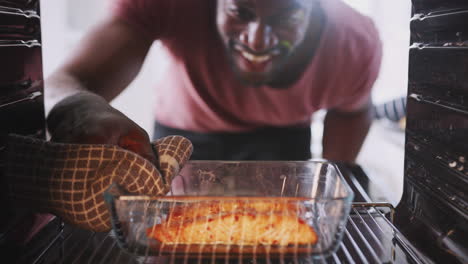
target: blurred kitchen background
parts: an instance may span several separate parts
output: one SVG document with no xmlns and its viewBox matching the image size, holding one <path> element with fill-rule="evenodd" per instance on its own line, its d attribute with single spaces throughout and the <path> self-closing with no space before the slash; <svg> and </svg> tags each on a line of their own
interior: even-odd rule
<svg viewBox="0 0 468 264">
<path fill-rule="evenodd" d="M 408 67 L 409 25 L 411 9 L 411 1 L 375 0 L 344 0 L 356 9 L 372 18 L 379 29 L 384 49 L 384 53 L 381 71 L 373 91 L 374 104 L 380 104 L 398 98 L 406 96 Z M 70 55 L 82 37 L 89 29 L 109 13 L 109 7 L 113 0 L 41 0 L 44 74 L 46 78 L 52 72 Z M 378 195 L 396 205 L 401 197 L 403 184 L 404 132 L 398 125 L 387 120 L 377 120 L 373 125 L 358 160 L 366 172 L 381 188 Z M 127 90 L 112 102 L 112 105 L 120 110 L 144 128 L 151 136 L 153 131 L 153 112 L 157 110 L 156 100 L 157 96 L 152 83 L 159 78 L 165 78 L 161 74 L 166 64 L 165 56 L 159 47 L 159 43 L 155 43 L 140 74 Z M 319 158 L 322 127 L 321 123 L 324 113 L 320 112 L 315 115 L 315 121 L 312 125 L 313 142 L 312 149 L 315 158 Z"/>
</svg>

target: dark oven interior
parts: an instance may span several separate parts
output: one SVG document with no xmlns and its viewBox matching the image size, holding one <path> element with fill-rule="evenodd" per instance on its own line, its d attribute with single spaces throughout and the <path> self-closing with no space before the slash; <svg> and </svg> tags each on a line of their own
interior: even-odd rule
<svg viewBox="0 0 468 264">
<path fill-rule="evenodd" d="M 327 258 L 278 260 L 284 263 L 468 263 L 468 165 L 466 161 L 468 157 L 468 46 L 468 2 L 461 0 L 413 0 L 413 12 L 410 22 L 411 32 L 406 141 L 404 187 L 404 195 L 397 209 L 386 203 L 374 203 L 368 191 L 375 187 L 360 167 L 348 164 L 339 164 L 344 176 L 355 192 L 356 196 L 343 240 L 337 253 Z M 43 86 L 39 0 L 0 0 L 0 152 L 5 144 L 5 136 L 8 132 L 45 138 L 45 125 L 43 105 Z M 50 219 L 8 206 L 6 197 L 2 197 L 3 208 L 0 223 L 0 259 L 11 259 L 11 263 L 142 263 L 171 263 L 171 259 L 156 259 L 146 256 L 133 257 L 118 247 L 113 233 L 93 233 L 65 225 L 56 217 L 25 244 L 17 242 L 30 233 L 31 226 L 38 228 L 36 219 Z M 270 263 L 276 260 L 245 260 L 245 263 Z M 222 263 L 241 263 L 242 261 L 229 258 Z M 1 187 L 6 186 L 0 168 Z M 206 260 L 196 260 L 201 264 Z"/>
</svg>

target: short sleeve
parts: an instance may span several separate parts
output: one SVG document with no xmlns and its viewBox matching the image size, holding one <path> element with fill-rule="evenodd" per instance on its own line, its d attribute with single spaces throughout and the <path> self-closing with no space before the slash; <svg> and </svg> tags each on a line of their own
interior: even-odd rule
<svg viewBox="0 0 468 264">
<path fill-rule="evenodd" d="M 349 80 L 345 82 L 343 87 L 344 91 L 342 98 L 339 102 L 333 109 L 345 112 L 351 112 L 356 111 L 364 107 L 371 97 L 372 88 L 379 75 L 382 57 L 382 44 L 379 38 L 376 28 L 372 35 L 374 37 L 366 39 L 364 43 L 361 43 L 357 46 L 360 46 L 359 50 L 360 56 L 356 56 L 354 62 L 349 63 L 348 74 L 346 74 Z"/>
<path fill-rule="evenodd" d="M 155 39 L 163 37 L 167 33 L 166 26 L 170 23 L 169 19 L 174 7 L 171 4 L 172 0 L 167 1 L 165 0 L 111 0 L 111 11 L 114 16 L 124 21 L 150 38 Z"/>
</svg>

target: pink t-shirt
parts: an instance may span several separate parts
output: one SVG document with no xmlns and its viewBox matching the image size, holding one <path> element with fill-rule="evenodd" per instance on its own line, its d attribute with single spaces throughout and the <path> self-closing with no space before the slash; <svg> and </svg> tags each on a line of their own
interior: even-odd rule
<svg viewBox="0 0 468 264">
<path fill-rule="evenodd" d="M 175 128 L 199 132 L 246 131 L 265 126 L 275 126 L 306 125 L 310 122 L 312 113 L 321 109 L 335 109 L 343 111 L 352 111 L 361 107 L 368 101 L 372 87 L 378 75 L 381 61 L 382 49 L 378 33 L 372 21 L 339 0 L 320 0 L 321 4 L 326 16 L 326 22 L 318 48 L 302 77 L 287 89 L 277 90 L 267 86 L 251 87 L 241 84 L 234 75 L 228 62 L 227 55 L 217 34 L 215 23 L 215 0 L 115 0 L 114 14 L 133 26 L 143 34 L 160 40 L 167 51 L 170 61 L 163 79 L 156 86 L 158 96 L 155 112 L 156 120 L 165 125 Z"/>
</svg>

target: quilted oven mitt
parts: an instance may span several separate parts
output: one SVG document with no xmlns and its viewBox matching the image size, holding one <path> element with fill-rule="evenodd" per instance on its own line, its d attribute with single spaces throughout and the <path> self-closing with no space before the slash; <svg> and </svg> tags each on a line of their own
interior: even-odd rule
<svg viewBox="0 0 468 264">
<path fill-rule="evenodd" d="M 8 183 L 9 195 L 18 206 L 38 209 L 42 212 L 50 212 L 61 217 L 67 222 L 79 227 L 99 232 L 109 231 L 111 227 L 110 216 L 102 194 L 114 181 L 132 194 L 157 195 L 165 195 L 169 190 L 172 179 L 190 156 L 193 148 L 191 142 L 185 138 L 178 136 L 165 137 L 153 143 L 153 147 L 158 160 L 156 166 L 147 160 L 136 154 L 116 146 L 108 145 L 66 144 L 49 142 L 10 134 L 5 151 L 5 173 Z"/>
</svg>

